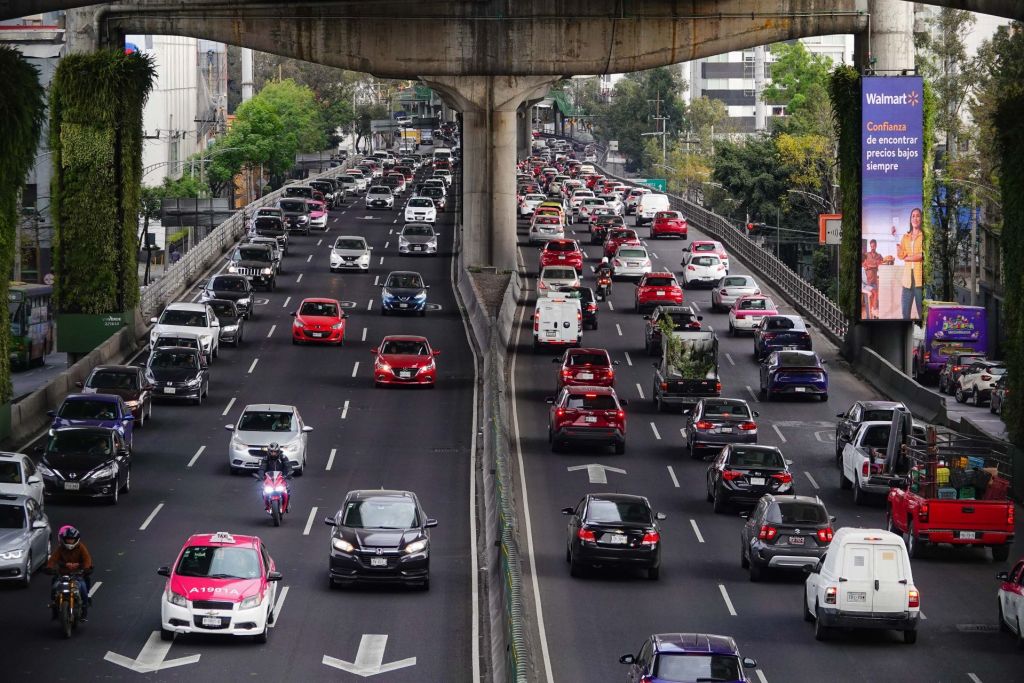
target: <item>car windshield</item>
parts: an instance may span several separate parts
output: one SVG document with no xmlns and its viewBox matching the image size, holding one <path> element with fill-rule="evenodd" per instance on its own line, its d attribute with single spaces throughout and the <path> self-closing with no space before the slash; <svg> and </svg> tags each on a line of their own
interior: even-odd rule
<svg viewBox="0 0 1024 683">
<path fill-rule="evenodd" d="M 276 217 L 268 217 L 261 217 L 256 219 L 255 224 L 255 230 L 282 230 L 282 225 L 280 219 Z"/>
<path fill-rule="evenodd" d="M 176 309 L 169 309 L 164 311 L 159 321 L 160 325 L 177 326 L 208 327 L 206 314 L 200 311 L 196 311 Z"/>
<path fill-rule="evenodd" d="M 599 353 L 576 353 L 569 356 L 568 363 L 571 366 L 583 366 L 587 365 L 606 366 L 610 365 L 607 355 Z"/>
<path fill-rule="evenodd" d="M 630 258 L 646 258 L 647 254 L 645 250 L 641 249 L 620 249 L 617 255 L 621 257 Z"/>
<path fill-rule="evenodd" d="M 815 354 L 810 353 L 779 352 L 779 365 L 786 367 L 810 367 L 814 368 L 819 366 L 819 362 Z"/>
<path fill-rule="evenodd" d="M 150 363 L 150 368 L 167 369 L 183 369 L 194 370 L 199 367 L 197 354 L 187 351 L 162 350 L 155 353 L 151 356 Z"/>
<path fill-rule="evenodd" d="M 346 504 L 341 525 L 352 528 L 397 529 L 408 529 L 419 525 L 415 503 L 407 499 L 373 498 L 366 500 L 351 501 Z"/>
<path fill-rule="evenodd" d="M 236 251 L 236 260 L 245 260 L 266 261 L 271 258 L 269 250 L 262 247 L 239 247 Z"/>
<path fill-rule="evenodd" d="M 336 304 L 332 302 L 317 302 L 305 301 L 301 306 L 300 311 L 300 315 L 318 316 L 327 317 L 338 317 L 338 308 Z"/>
<path fill-rule="evenodd" d="M 572 280 L 576 279 L 576 270 L 569 268 L 545 268 L 542 275 L 542 279 L 565 279 Z"/>
<path fill-rule="evenodd" d="M 210 546 L 188 546 L 183 552 L 175 571 L 178 576 L 230 579 L 255 579 L 262 576 L 258 554 L 253 548 Z"/>
<path fill-rule="evenodd" d="M 652 517 L 650 509 L 642 501 L 628 500 L 609 500 L 594 498 L 588 503 L 586 515 L 586 523 L 625 523 L 652 524 Z"/>
<path fill-rule="evenodd" d="M 675 683 L 681 683 L 695 681 L 732 681 L 741 680 L 740 664 L 737 657 L 730 655 L 682 654 L 669 654 L 663 653 L 658 656 L 655 664 L 654 675 L 658 680 Z"/>
<path fill-rule="evenodd" d="M 740 309 L 745 310 L 768 310 L 767 299 L 748 299 L 740 302 Z"/>
<path fill-rule="evenodd" d="M 555 241 L 547 243 L 545 250 L 559 252 L 572 252 L 577 250 L 576 244 L 572 242 L 564 242 Z"/>
<path fill-rule="evenodd" d="M 365 241 L 361 239 L 349 238 L 339 238 L 336 242 L 334 246 L 335 249 L 350 250 L 365 250 L 366 246 Z"/>
<path fill-rule="evenodd" d="M 703 417 L 737 417 L 746 419 L 750 419 L 751 415 L 749 407 L 741 403 L 705 403 Z"/>
<path fill-rule="evenodd" d="M 438 187 L 425 187 L 422 193 L 425 197 L 434 198 L 442 197 L 444 195 L 444 191 Z"/>
<path fill-rule="evenodd" d="M 433 236 L 433 229 L 425 225 L 410 225 L 404 227 L 402 234 L 405 236 Z"/>
<path fill-rule="evenodd" d="M 425 356 L 430 354 L 426 343 L 421 341 L 413 340 L 388 340 L 382 346 L 380 350 L 381 355 L 408 355 Z"/>
<path fill-rule="evenodd" d="M 234 304 L 228 301 L 211 301 L 209 304 L 214 311 L 219 320 L 232 320 L 238 317 L 237 309 Z"/>
<path fill-rule="evenodd" d="M 23 507 L 18 505 L 9 505 L 5 504 L 0 506 L 0 529 L 23 529 L 26 525 L 26 516 Z"/>
<path fill-rule="evenodd" d="M 131 390 L 136 387 L 136 373 L 132 372 L 110 371 L 95 371 L 86 383 L 86 387 L 97 389 L 118 389 Z"/>
<path fill-rule="evenodd" d="M 818 503 L 808 502 L 786 502 L 777 504 L 768 514 L 769 520 L 785 524 L 823 524 L 828 522 L 828 516 L 824 507 Z"/>
<path fill-rule="evenodd" d="M 421 277 L 417 274 L 393 274 L 389 276 L 386 286 L 392 288 L 423 288 L 423 283 Z"/>
<path fill-rule="evenodd" d="M 246 411 L 240 418 L 237 428 L 240 431 L 271 432 L 288 432 L 292 430 L 292 414 L 288 412 L 276 411 Z"/>
<path fill-rule="evenodd" d="M 277 208 L 271 208 L 265 207 L 257 210 L 256 217 L 280 217 L 281 214 L 281 210 Z"/>
<path fill-rule="evenodd" d="M 594 410 L 617 410 L 618 406 L 613 396 L 602 393 L 587 394 L 583 393 L 577 394 L 570 394 L 567 399 L 565 407 L 571 409 Z"/>
<path fill-rule="evenodd" d="M 0 484 L 19 484 L 23 483 L 22 478 L 21 468 L 20 463 L 8 461 L 6 462 L 0 462 Z"/>
<path fill-rule="evenodd" d="M 526 201 L 541 202 L 545 201 L 545 196 L 538 194 L 528 194 L 525 198 Z"/>
<path fill-rule="evenodd" d="M 766 320 L 762 325 L 765 330 L 804 330 L 805 328 L 802 320 L 785 317 L 774 317 Z"/>
<path fill-rule="evenodd" d="M 293 201 L 283 200 L 278 203 L 280 207 L 283 211 L 292 212 L 304 212 L 306 209 L 306 205 L 305 201 Z"/>
<path fill-rule="evenodd" d="M 774 467 L 781 468 L 785 467 L 784 459 L 779 451 L 775 450 L 769 450 L 741 448 L 734 448 L 729 460 L 729 464 L 736 467 Z"/>
<path fill-rule="evenodd" d="M 722 283 L 722 287 L 749 287 L 754 285 L 745 277 L 725 277 Z"/>
<path fill-rule="evenodd" d="M 428 198 L 414 198 L 409 201 L 408 206 L 412 207 L 423 208 L 433 208 L 433 202 Z"/>
<path fill-rule="evenodd" d="M 246 285 L 247 281 L 243 278 L 237 277 L 216 277 L 211 280 L 209 288 L 212 290 L 234 292 L 243 292 L 247 291 Z"/>
<path fill-rule="evenodd" d="M 65 400 L 58 412 L 58 416 L 65 419 L 94 420 L 113 420 L 117 418 L 117 405 L 112 401 L 80 399 Z"/>
<path fill-rule="evenodd" d="M 644 282 L 645 286 L 658 287 L 670 287 L 676 285 L 674 277 L 648 277 Z"/>
<path fill-rule="evenodd" d="M 719 259 L 715 256 L 696 256 L 690 259 L 690 263 L 694 265 L 706 267 L 717 265 L 719 264 Z"/>
<path fill-rule="evenodd" d="M 50 437 L 47 447 L 47 451 L 52 452 L 84 454 L 92 456 L 101 456 L 110 457 L 112 450 L 111 438 L 109 433 L 95 431 L 65 430 L 58 430 Z"/>
<path fill-rule="evenodd" d="M 370 188 L 369 193 L 376 195 L 392 195 L 390 188 L 385 186 L 377 186 Z"/>
<path fill-rule="evenodd" d="M 712 243 L 704 243 L 702 244 L 696 244 L 692 246 L 692 251 L 699 252 L 712 252 L 717 251 L 717 247 Z"/>
</svg>

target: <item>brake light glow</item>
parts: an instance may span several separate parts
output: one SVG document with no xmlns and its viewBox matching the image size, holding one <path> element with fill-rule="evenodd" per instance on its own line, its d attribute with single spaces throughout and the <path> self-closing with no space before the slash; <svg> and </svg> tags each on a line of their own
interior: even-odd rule
<svg viewBox="0 0 1024 683">
<path fill-rule="evenodd" d="M 920 608 L 920 597 L 918 589 L 910 589 L 908 592 L 908 608 Z"/>
<path fill-rule="evenodd" d="M 658 385 L 662 391 L 666 391 L 668 387 L 668 386 L 667 382 L 662 382 Z"/>
<path fill-rule="evenodd" d="M 691 271 L 695 271 L 697 269 L 692 265 L 688 265 L 687 268 L 687 270 Z"/>
<path fill-rule="evenodd" d="M 929 518 L 929 506 L 927 502 L 920 504 L 918 511 L 918 520 L 924 523 L 927 523 Z"/>
<path fill-rule="evenodd" d="M 594 393 L 587 393 L 583 395 L 586 397 L 584 398 L 596 398 L 598 394 Z"/>
<path fill-rule="evenodd" d="M 596 542 L 596 536 L 594 531 L 584 528 L 580 528 L 577 535 L 580 540 L 586 542 Z"/>
<path fill-rule="evenodd" d="M 619 408 L 616 412 L 616 416 L 617 420 L 622 421 L 625 419 L 625 414 L 624 410 L 620 409 Z"/>
<path fill-rule="evenodd" d="M 772 478 L 784 484 L 791 483 L 793 479 L 792 474 L 788 472 L 781 472 L 772 475 Z"/>
<path fill-rule="evenodd" d="M 870 476 L 870 464 L 866 459 L 862 464 L 861 472 L 862 476 L 866 477 Z"/>
<path fill-rule="evenodd" d="M 834 587 L 827 587 L 825 591 L 825 604 L 836 604 L 837 594 L 837 589 Z"/>
<path fill-rule="evenodd" d="M 1015 524 L 1015 517 L 1014 504 L 1010 502 L 1007 506 L 1007 524 L 1011 526 Z"/>
<path fill-rule="evenodd" d="M 729 481 L 735 480 L 740 478 L 744 476 L 744 473 L 740 471 L 728 469 L 722 470 L 722 478 Z"/>
<path fill-rule="evenodd" d="M 561 407 L 557 407 L 555 413 L 556 418 L 559 418 L 564 417 L 565 413 L 565 408 Z"/>
<path fill-rule="evenodd" d="M 572 371 L 567 369 L 566 369 L 562 371 L 562 376 L 566 378 L 568 378 L 572 377 Z"/>
<path fill-rule="evenodd" d="M 759 540 L 774 540 L 778 533 L 776 528 L 768 525 L 762 525 L 759 531 L 758 536 Z"/>
<path fill-rule="evenodd" d="M 721 382 L 716 382 L 716 391 L 721 392 L 722 386 Z"/>
<path fill-rule="evenodd" d="M 715 426 L 709 421 L 702 420 L 695 423 L 695 427 L 698 429 L 705 430 L 711 429 Z"/>
<path fill-rule="evenodd" d="M 644 534 L 642 541 L 642 545 L 654 546 L 658 544 L 660 540 L 660 534 L 656 531 L 649 531 Z"/>
<path fill-rule="evenodd" d="M 752 431 L 757 429 L 757 424 L 753 422 L 744 422 L 739 425 L 739 429 L 743 431 Z"/>
<path fill-rule="evenodd" d="M 817 535 L 818 541 L 822 543 L 829 543 L 833 539 L 834 533 L 832 528 L 825 528 L 823 529 L 817 529 Z"/>
</svg>

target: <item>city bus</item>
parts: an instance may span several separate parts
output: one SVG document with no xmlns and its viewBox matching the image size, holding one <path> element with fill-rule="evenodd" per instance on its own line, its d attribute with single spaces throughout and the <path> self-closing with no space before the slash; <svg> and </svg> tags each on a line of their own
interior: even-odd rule
<svg viewBox="0 0 1024 683">
<path fill-rule="evenodd" d="M 8 303 L 11 331 L 10 358 L 11 366 L 25 368 L 35 364 L 42 364 L 45 356 L 53 352 L 55 334 L 53 310 L 51 301 L 53 290 L 52 286 L 46 285 L 16 282 L 11 282 L 9 286 Z"/>
</svg>

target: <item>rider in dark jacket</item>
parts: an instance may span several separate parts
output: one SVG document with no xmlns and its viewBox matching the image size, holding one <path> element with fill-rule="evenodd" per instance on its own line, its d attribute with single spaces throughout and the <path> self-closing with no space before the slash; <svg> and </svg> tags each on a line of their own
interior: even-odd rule
<svg viewBox="0 0 1024 683">
<path fill-rule="evenodd" d="M 290 461 L 283 453 L 280 447 L 277 443 L 271 443 L 267 448 L 264 456 L 261 461 L 257 474 L 258 479 L 262 481 L 264 477 L 268 472 L 279 471 L 286 477 L 291 476 L 292 469 Z"/>
</svg>

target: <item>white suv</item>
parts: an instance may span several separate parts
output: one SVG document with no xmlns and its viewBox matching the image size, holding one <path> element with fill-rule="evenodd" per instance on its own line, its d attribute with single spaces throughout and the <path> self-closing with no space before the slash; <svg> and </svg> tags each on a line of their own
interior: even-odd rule
<svg viewBox="0 0 1024 683">
<path fill-rule="evenodd" d="M 159 318 L 150 318 L 154 325 L 150 333 L 150 342 L 151 348 L 160 336 L 186 332 L 194 333 L 198 336 L 203 354 L 209 362 L 219 354 L 219 322 L 211 307 L 205 303 L 176 302 L 167 305 Z"/>
</svg>

